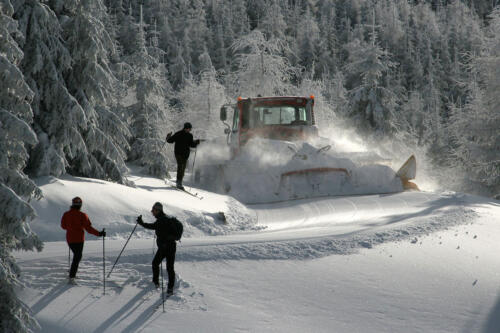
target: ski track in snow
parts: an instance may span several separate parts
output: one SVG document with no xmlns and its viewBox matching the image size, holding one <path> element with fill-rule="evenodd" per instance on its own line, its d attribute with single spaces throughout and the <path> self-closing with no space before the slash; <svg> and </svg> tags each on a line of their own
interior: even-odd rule
<svg viewBox="0 0 500 333">
<path fill-rule="evenodd" d="M 31 262 L 29 266 L 23 267 L 23 279 L 32 302 L 30 306 L 33 314 L 37 315 L 49 306 L 59 308 L 61 303 L 70 299 L 71 303 L 65 308 L 64 313 L 59 314 L 58 326 L 64 328 L 83 312 L 92 311 L 93 307 L 99 309 L 111 299 L 113 308 L 118 305 L 118 310 L 110 317 L 95 328 L 92 332 L 121 331 L 138 331 L 147 326 L 162 313 L 162 291 L 153 287 L 151 281 L 151 270 L 150 257 L 143 257 L 128 258 L 115 268 L 110 279 L 106 279 L 106 294 L 103 296 L 102 275 L 102 262 L 94 257 L 81 260 L 75 285 L 67 284 L 68 263 L 59 256 L 59 260 L 49 259 Z M 165 310 L 169 312 L 188 311 L 206 311 L 207 307 L 203 293 L 180 276 L 176 274 L 176 282 L 173 295 L 165 299 Z M 112 262 L 107 261 L 106 266 L 111 268 Z M 166 281 L 164 281 L 164 290 L 166 295 Z M 122 321 L 127 323 L 124 328 Z M 64 294 L 65 297 L 58 298 Z"/>
<path fill-rule="evenodd" d="M 187 196 L 184 203 L 161 186 L 157 193 L 163 195 L 163 202 L 185 205 L 176 211 L 183 216 L 187 233 L 177 248 L 176 263 L 225 265 L 237 260 L 302 260 L 357 253 L 362 249 L 370 249 L 383 243 L 398 242 L 416 243 L 420 237 L 461 225 L 473 223 L 478 216 L 475 208 L 485 203 L 485 199 L 453 192 L 435 193 L 420 192 L 344 197 L 326 197 L 244 206 L 232 198 L 221 196 L 214 199 L 204 193 L 206 200 L 196 200 L 196 206 L 190 206 L 193 198 Z M 114 269 L 110 278 L 106 278 L 106 298 L 102 294 L 102 244 L 100 240 L 87 240 L 77 276 L 78 287 L 67 285 L 68 254 L 65 242 L 47 242 L 44 251 L 39 254 L 17 254 L 26 287 L 24 298 L 46 331 L 60 331 L 75 326 L 75 320 L 82 311 L 91 317 L 94 312 L 109 305 L 112 315 L 96 325 L 94 332 L 118 331 L 131 332 L 151 329 L 162 312 L 161 292 L 151 287 L 151 263 L 155 249 L 152 233 L 141 230 L 131 240 Z M 207 312 L 210 302 L 204 294 L 205 290 L 177 275 L 174 295 L 165 300 L 165 312 Z M 127 223 L 110 222 L 119 234 L 128 236 L 135 218 L 127 211 L 144 207 L 142 213 L 156 197 L 140 188 L 137 194 L 142 199 L 132 207 L 125 207 L 119 213 L 115 202 L 110 205 L 114 209 L 108 210 L 96 199 L 87 206 L 93 209 L 90 215 L 97 227 L 109 225 L 98 225 L 113 213 L 113 222 L 125 215 Z M 59 210 L 63 211 L 61 184 L 72 186 L 71 180 L 53 182 L 49 190 L 60 196 L 55 200 L 49 196 L 49 206 L 45 202 L 37 203 L 39 211 L 45 214 L 41 220 L 43 229 L 61 232 L 49 223 L 58 224 Z M 118 238 L 106 240 L 106 275 L 107 275 L 126 240 Z M 65 310 L 56 318 L 46 312 L 60 308 Z M 228 223 L 219 219 L 219 211 L 225 208 Z M 45 209 L 51 205 L 57 209 Z M 82 193 L 83 187 L 76 191 Z"/>
<path fill-rule="evenodd" d="M 473 209 L 459 205 L 447 207 L 445 212 L 439 212 L 445 203 L 436 204 L 438 212 L 433 212 L 433 208 L 427 207 L 425 212 L 419 210 L 402 214 L 394 214 L 380 222 L 370 221 L 359 224 L 358 229 L 349 229 L 345 232 L 324 236 L 299 237 L 293 233 L 295 239 L 286 234 L 278 237 L 266 230 L 249 232 L 239 238 L 227 236 L 204 239 L 186 239 L 179 245 L 176 258 L 177 262 L 216 261 L 249 259 L 254 260 L 313 259 L 335 254 L 340 255 L 352 254 L 362 248 L 371 248 L 381 243 L 402 241 L 412 239 L 461 224 L 471 223 L 477 215 Z M 382 202 L 374 197 L 360 197 L 355 200 L 346 198 L 337 198 L 335 206 L 331 199 L 324 200 L 321 204 L 300 200 L 294 206 L 287 203 L 280 208 L 278 204 L 253 206 L 261 223 L 263 218 L 268 222 L 275 218 L 275 214 L 283 215 L 287 210 L 293 215 L 297 213 L 297 209 L 314 221 L 323 214 L 327 214 L 333 211 L 337 214 L 345 214 L 339 209 L 344 201 L 350 208 L 340 223 L 335 224 L 339 227 L 349 226 L 362 214 L 355 201 L 363 202 L 364 209 L 371 205 L 381 212 L 385 211 Z M 150 261 L 153 256 L 154 245 L 137 249 L 124 251 L 113 272 L 112 279 L 108 280 L 109 293 L 120 293 L 120 288 L 131 287 L 143 289 L 150 285 L 151 269 Z M 67 256 L 61 254 L 55 262 L 53 258 L 20 260 L 23 265 L 24 280 L 28 287 L 39 290 L 53 287 L 54 283 L 65 283 L 68 267 Z M 84 257 L 80 263 L 78 285 L 98 290 L 103 281 L 96 281 L 94 277 L 102 275 L 102 258 L 96 253 L 88 253 L 84 252 Z M 181 279 L 180 283 L 188 287 L 182 289 L 192 297 L 200 297 L 195 288 L 190 287 L 188 282 Z M 433 200 L 449 200 L 450 204 L 457 201 L 456 194 L 433 196 Z M 118 251 L 109 251 L 106 264 L 108 271 L 113 264 Z M 391 196 L 391 201 L 395 198 L 408 207 L 408 202 L 400 196 Z M 430 195 L 424 194 L 420 196 L 423 202 L 430 202 Z M 266 216 L 272 206 L 276 210 L 272 215 Z M 258 238 L 259 233 L 270 237 Z"/>
<path fill-rule="evenodd" d="M 125 332 L 146 331 L 155 326 L 155 320 L 161 320 L 162 313 L 161 290 L 154 290 L 151 283 L 151 260 L 153 256 L 152 249 L 149 247 L 123 253 L 110 278 L 106 280 L 106 295 L 102 296 L 102 258 L 96 253 L 85 253 L 80 265 L 77 277 L 78 286 L 71 286 L 67 284 L 68 261 L 65 255 L 43 259 L 34 259 L 21 262 L 23 269 L 23 279 L 30 293 L 31 305 L 34 316 L 49 308 L 61 308 L 60 303 L 70 300 L 57 322 L 58 328 L 72 327 L 75 319 L 83 312 L 92 313 L 92 308 L 102 308 L 106 304 L 114 309 L 111 316 L 97 324 L 93 332 L 120 331 Z M 471 209 L 464 207 L 455 207 L 445 214 L 426 217 L 401 218 L 405 223 L 393 222 L 398 226 L 371 226 L 366 230 L 340 235 L 281 241 L 272 240 L 196 245 L 190 245 L 188 239 L 178 249 L 177 262 L 213 261 L 215 265 L 223 265 L 224 261 L 247 259 L 253 260 L 272 259 L 285 259 L 299 260 L 323 257 L 334 254 L 344 255 L 354 253 L 363 248 L 369 248 L 386 242 L 404 241 L 461 224 L 470 223 L 477 214 Z M 164 301 L 166 313 L 207 312 L 209 307 L 203 290 L 177 275 L 176 279 L 175 294 Z M 106 264 L 108 271 L 113 264 L 118 251 L 110 251 Z M 42 313 L 38 317 L 45 331 L 54 323 L 44 323 Z M 71 297 L 73 291 L 76 298 Z M 71 290 L 78 287 L 78 291 Z"/>
</svg>

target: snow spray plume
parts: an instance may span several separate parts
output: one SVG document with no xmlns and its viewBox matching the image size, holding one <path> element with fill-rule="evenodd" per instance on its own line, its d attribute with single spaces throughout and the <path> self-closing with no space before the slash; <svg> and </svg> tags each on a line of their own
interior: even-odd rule
<svg viewBox="0 0 500 333">
<path fill-rule="evenodd" d="M 197 147 L 197 164 L 215 164 L 221 161 L 229 160 L 229 147 L 226 142 L 226 137 L 220 137 L 222 138 L 217 138 L 203 142 Z"/>
<path fill-rule="evenodd" d="M 295 152 L 297 146 L 292 142 L 256 138 L 249 140 L 246 145 L 242 147 L 240 154 L 236 159 L 242 162 L 250 162 L 257 167 L 262 168 L 270 167 L 285 164 Z"/>
<path fill-rule="evenodd" d="M 343 123 L 338 126 L 331 126 L 327 128 L 320 128 L 320 135 L 328 139 L 333 142 L 332 149 L 333 152 L 348 154 L 351 153 L 363 153 L 367 155 L 362 164 L 383 164 L 388 166 L 397 171 L 410 155 L 415 155 L 417 162 L 417 176 L 415 180 L 421 190 L 433 190 L 438 188 L 437 181 L 433 172 L 435 168 L 425 155 L 426 147 L 418 147 L 414 145 L 404 143 L 403 141 L 396 138 L 386 139 L 377 139 L 375 143 L 373 139 L 370 139 L 362 136 L 353 128 Z"/>
</svg>

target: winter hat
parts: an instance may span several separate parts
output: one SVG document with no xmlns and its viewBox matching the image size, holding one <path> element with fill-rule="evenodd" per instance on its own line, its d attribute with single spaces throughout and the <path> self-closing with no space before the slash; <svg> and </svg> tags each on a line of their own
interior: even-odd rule
<svg viewBox="0 0 500 333">
<path fill-rule="evenodd" d="M 184 129 L 191 129 L 192 127 L 191 123 L 187 122 L 185 123 L 184 124 L 183 130 Z"/>
<path fill-rule="evenodd" d="M 81 206 L 82 204 L 82 199 L 80 197 L 76 197 L 72 199 L 72 206 Z"/>
<path fill-rule="evenodd" d="M 155 209 L 163 212 L 163 207 L 161 203 L 160 202 L 156 202 L 153 206 L 152 209 Z"/>
</svg>

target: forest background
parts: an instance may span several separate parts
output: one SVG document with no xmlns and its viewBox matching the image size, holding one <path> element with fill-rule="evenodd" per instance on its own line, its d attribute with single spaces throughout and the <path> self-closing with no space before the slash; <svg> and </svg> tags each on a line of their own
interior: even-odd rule
<svg viewBox="0 0 500 333">
<path fill-rule="evenodd" d="M 68 174 L 104 179 L 134 186 L 127 179 L 127 163 L 139 164 L 151 175 L 164 177 L 174 164 L 171 152 L 163 147 L 166 132 L 179 129 L 184 121 L 193 122 L 197 137 L 208 139 L 221 135 L 224 128 L 218 117 L 219 106 L 236 101 L 237 96 L 315 95 L 317 119 L 321 129 L 352 128 L 369 144 L 388 152 L 412 151 L 429 166 L 427 171 L 443 188 L 494 197 L 500 195 L 500 10 L 498 0 L 437 1 L 377 0 L 143 0 L 0 0 L 0 157 L 1 281 L 4 286 L 15 285 L 17 267 L 9 252 L 13 249 L 40 249 L 42 245 L 27 223 L 35 214 L 29 202 L 41 195 L 32 178 Z M 30 316 L 15 297 L 4 298 L 7 289 L 2 288 L 2 299 L 10 299 L 0 312 L 19 310 L 12 318 L 22 328 Z"/>
</svg>

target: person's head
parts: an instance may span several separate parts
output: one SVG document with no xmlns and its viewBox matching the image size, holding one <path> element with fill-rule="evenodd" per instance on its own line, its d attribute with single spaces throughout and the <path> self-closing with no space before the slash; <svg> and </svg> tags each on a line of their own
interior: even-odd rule
<svg viewBox="0 0 500 333">
<path fill-rule="evenodd" d="M 186 122 L 185 124 L 184 122 L 183 130 L 187 132 L 190 132 L 192 128 L 192 124 L 188 122 Z"/>
<path fill-rule="evenodd" d="M 72 203 L 71 208 L 78 209 L 80 209 L 82 205 L 82 199 L 79 197 L 75 197 L 72 199 Z"/>
<path fill-rule="evenodd" d="M 156 202 L 153 206 L 151 212 L 154 217 L 158 217 L 161 214 L 163 214 L 163 207 L 161 203 L 160 202 Z"/>
</svg>

